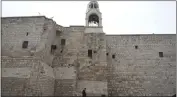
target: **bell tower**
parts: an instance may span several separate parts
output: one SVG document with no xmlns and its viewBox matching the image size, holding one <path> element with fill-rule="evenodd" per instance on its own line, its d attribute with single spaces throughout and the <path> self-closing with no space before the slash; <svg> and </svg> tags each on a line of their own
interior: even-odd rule
<svg viewBox="0 0 177 97">
<path fill-rule="evenodd" d="M 81 89 L 87 88 L 87 95 L 90 96 L 95 96 L 108 95 L 107 80 L 107 65 L 106 46 L 106 37 L 104 31 L 103 33 L 102 20 L 102 15 L 100 11 L 99 6 L 97 1 L 90 1 L 87 7 L 85 22 L 86 22 L 85 29 L 82 40 L 81 51 L 82 55 L 80 55 L 80 59 L 79 63 L 77 76 L 78 80 L 77 85 L 77 92 L 83 91 Z"/>
<path fill-rule="evenodd" d="M 85 20 L 86 24 L 86 28 L 85 33 L 103 33 L 102 26 L 102 13 L 100 11 L 98 2 L 94 0 L 92 0 L 92 2 L 91 0 L 87 6 L 86 16 Z"/>
</svg>

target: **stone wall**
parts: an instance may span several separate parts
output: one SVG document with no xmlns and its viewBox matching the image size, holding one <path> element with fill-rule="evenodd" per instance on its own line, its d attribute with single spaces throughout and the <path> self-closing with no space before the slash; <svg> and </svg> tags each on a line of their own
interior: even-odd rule
<svg viewBox="0 0 177 97">
<path fill-rule="evenodd" d="M 62 28 L 65 30 L 60 30 L 61 28 L 57 30 L 61 31 L 60 34 L 59 34 L 56 36 L 54 44 L 55 44 L 57 48 L 54 52 L 55 57 L 53 61 L 52 66 L 54 69 L 56 78 L 55 81 L 55 96 L 74 96 L 76 93 L 77 68 L 77 64 L 79 57 L 79 51 L 81 47 L 81 43 L 84 30 L 85 29 L 76 29 L 72 31 L 70 30 L 74 28 Z M 61 44 L 61 40 L 64 39 L 65 39 L 65 44 L 63 45 Z"/>
<path fill-rule="evenodd" d="M 33 56 L 41 58 L 42 60 L 43 61 L 50 65 L 52 64 L 53 56 L 51 53 L 51 45 L 53 44 L 56 34 L 56 24 L 53 20 L 49 19 L 44 16 L 34 16 L 30 17 L 8 17 L 2 18 L 2 55 L 5 56 L 19 57 L 24 56 Z M 27 48 L 22 48 L 23 43 L 24 41 L 28 41 L 28 45 Z"/>
<path fill-rule="evenodd" d="M 36 51 L 36 49 L 39 49 L 35 47 L 40 43 L 40 38 L 41 34 L 43 31 L 43 27 L 45 18 L 40 16 L 35 16 L 37 17 L 8 17 L 2 18 L 2 55 L 7 56 L 18 56 L 16 57 L 23 56 L 29 56 L 31 55 L 31 51 Z M 22 48 L 22 45 L 24 41 L 28 41 L 28 47 L 26 49 Z"/>
<path fill-rule="evenodd" d="M 106 53 L 106 45 L 105 34 L 103 33 L 86 33 L 83 35 L 83 39 L 81 42 L 82 46 L 81 44 L 80 54 L 78 62 L 78 71 L 77 69 L 78 74 L 77 87 L 77 91 L 78 93 L 82 91 L 85 88 L 87 88 L 87 94 L 90 96 L 100 96 L 103 94 L 107 95 L 107 70 Z M 92 57 L 89 57 L 88 54 L 88 50 L 92 50 Z"/>
<path fill-rule="evenodd" d="M 72 27 L 67 27 L 62 30 L 61 31 L 61 27 L 57 27 L 59 28 L 60 34 L 57 34 L 54 44 L 58 47 L 57 48 L 54 52 L 55 57 L 53 61 L 52 66 L 54 69 L 56 77 L 55 90 L 55 96 L 77 95 L 81 95 L 82 89 L 87 88 L 88 95 L 93 96 L 93 95 L 97 95 L 101 96 L 101 94 L 107 94 L 107 86 L 106 71 L 107 73 L 106 65 L 107 67 L 106 58 L 106 45 L 105 34 L 103 33 L 96 33 L 98 34 L 90 33 L 84 33 L 85 29 L 84 27 L 78 26 L 70 26 Z M 88 56 L 88 50 L 92 48 L 92 56 L 94 57 L 90 58 Z M 65 45 L 61 45 L 61 40 L 65 38 Z M 87 82 L 87 84 L 83 84 Z M 99 84 L 96 86 L 94 85 Z"/>
<path fill-rule="evenodd" d="M 44 22 L 44 24 L 42 28 L 43 30 L 42 34 L 41 32 L 40 40 L 39 44 L 37 46 L 38 49 L 34 52 L 34 56 L 36 57 L 40 57 L 39 58 L 50 66 L 52 66 L 52 62 L 54 57 L 51 51 L 52 48 L 51 47 L 54 43 L 54 41 L 56 37 L 56 24 L 53 20 L 49 19 L 46 18 Z"/>
<path fill-rule="evenodd" d="M 88 28 L 81 26 L 77 26 L 63 27 L 57 24 L 53 20 L 45 18 L 44 16 L 38 16 L 36 17 L 20 17 L 2 18 L 2 84 L 2 95 L 7 96 L 54 96 L 70 96 L 81 95 L 82 89 L 87 88 L 87 94 L 90 96 L 100 96 L 103 94 L 111 96 L 163 96 L 170 96 L 174 94 L 176 90 L 175 86 L 176 72 L 176 54 L 175 50 L 176 46 L 176 39 L 175 35 L 154 35 L 156 34 L 148 35 L 106 35 L 102 33 L 102 28 L 95 29 L 94 27 Z M 22 41 L 29 41 L 27 50 L 22 48 Z M 88 57 L 88 50 L 92 50 L 92 57 Z M 57 47 L 52 51 L 52 45 Z M 62 40 L 66 40 L 62 46 Z"/>
<path fill-rule="evenodd" d="M 1 61 L 2 71 L 2 96 L 53 96 L 54 94 L 54 76 L 53 69 L 46 64 L 42 62 L 38 59 L 30 57 L 23 57 L 15 58 L 7 57 L 3 56 Z"/>
<path fill-rule="evenodd" d="M 175 52 L 176 46 L 176 36 L 174 35 L 119 35 L 115 36 L 111 35 L 106 36 L 107 42 L 107 52 L 108 56 L 107 57 L 109 73 L 108 80 L 108 94 L 114 96 L 141 96 L 146 95 L 151 96 L 171 96 L 175 94 L 176 89 L 176 85 L 175 81 L 176 77 L 176 50 Z M 159 52 L 163 52 L 163 57 L 159 57 Z M 115 55 L 115 58 L 113 58 L 113 55 Z"/>
</svg>

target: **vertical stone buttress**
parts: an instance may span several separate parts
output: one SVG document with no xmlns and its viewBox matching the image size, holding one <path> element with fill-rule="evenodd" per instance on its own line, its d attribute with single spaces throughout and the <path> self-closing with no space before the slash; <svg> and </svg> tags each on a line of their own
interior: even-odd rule
<svg viewBox="0 0 177 97">
<path fill-rule="evenodd" d="M 102 24 L 101 20 L 102 20 L 101 16 L 101 12 L 99 11 L 99 7 L 97 2 L 95 1 L 91 1 L 88 5 L 86 16 L 86 25 L 83 37 L 82 46 L 80 53 L 82 53 L 79 59 L 79 64 L 80 64 L 78 68 L 79 68 L 78 74 L 77 91 L 81 93 L 81 92 L 85 87 L 88 96 L 96 96 L 107 95 L 107 70 L 106 51 L 106 47 L 105 34 L 102 29 Z M 94 24 L 97 26 L 93 26 L 89 24 Z"/>
</svg>

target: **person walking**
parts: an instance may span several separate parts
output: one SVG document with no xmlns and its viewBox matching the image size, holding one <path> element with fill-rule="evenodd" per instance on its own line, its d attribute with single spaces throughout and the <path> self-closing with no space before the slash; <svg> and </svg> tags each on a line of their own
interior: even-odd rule
<svg viewBox="0 0 177 97">
<path fill-rule="evenodd" d="M 84 90 L 82 92 L 82 97 L 86 97 L 86 88 L 84 88 Z"/>
<path fill-rule="evenodd" d="M 176 97 L 176 94 L 172 96 L 172 97 Z"/>
</svg>

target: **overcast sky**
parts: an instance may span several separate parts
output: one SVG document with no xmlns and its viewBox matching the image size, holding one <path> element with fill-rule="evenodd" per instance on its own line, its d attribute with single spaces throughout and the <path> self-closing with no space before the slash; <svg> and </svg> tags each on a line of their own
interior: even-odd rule
<svg viewBox="0 0 177 97">
<path fill-rule="evenodd" d="M 102 13 L 103 25 L 103 29 L 106 34 L 153 34 L 151 33 L 160 34 L 175 34 L 176 32 L 176 2 L 174 1 L 98 1 L 100 9 Z M 57 22 L 57 24 L 64 26 L 77 25 L 85 25 L 85 17 L 87 5 L 90 1 L 2 1 L 2 15 L 3 17 L 20 16 L 38 16 L 39 14 L 44 15 L 49 18 L 53 17 L 54 16 L 53 20 Z"/>
</svg>

